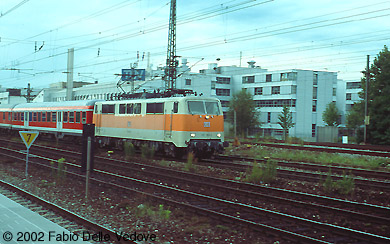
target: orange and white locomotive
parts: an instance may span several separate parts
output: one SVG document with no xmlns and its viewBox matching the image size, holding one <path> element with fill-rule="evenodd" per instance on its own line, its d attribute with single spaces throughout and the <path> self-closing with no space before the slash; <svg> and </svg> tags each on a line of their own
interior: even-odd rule
<svg viewBox="0 0 390 244">
<path fill-rule="evenodd" d="M 16 130 L 37 130 L 43 133 L 54 134 L 58 139 L 67 136 L 81 136 L 83 124 L 95 124 L 95 135 L 98 143 L 102 146 L 116 144 L 120 146 L 126 141 L 130 141 L 137 146 L 144 144 L 174 156 L 179 156 L 188 151 L 192 151 L 203 157 L 209 156 L 215 152 L 223 152 L 224 140 L 224 127 L 223 116 L 220 101 L 214 98 L 188 96 L 186 97 L 176 97 L 109 101 L 87 100 L 59 102 L 27 103 L 10 106 L 0 106 L 0 128 Z"/>
</svg>

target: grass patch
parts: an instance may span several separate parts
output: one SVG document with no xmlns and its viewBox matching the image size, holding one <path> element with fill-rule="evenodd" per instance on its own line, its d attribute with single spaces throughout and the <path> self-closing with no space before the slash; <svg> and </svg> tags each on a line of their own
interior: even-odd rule
<svg viewBox="0 0 390 244">
<path fill-rule="evenodd" d="M 354 180 L 352 175 L 348 175 L 344 173 L 342 179 L 338 180 L 333 180 L 331 176 L 331 169 L 327 174 L 327 176 L 322 184 L 325 192 L 330 193 L 338 193 L 343 195 L 347 195 L 351 194 L 354 190 Z"/>
<path fill-rule="evenodd" d="M 254 183 L 261 183 L 261 182 L 265 183 L 269 183 L 275 180 L 277 173 L 277 162 L 274 160 L 269 160 L 264 164 L 259 164 L 255 161 L 253 164 L 252 169 L 247 171 L 247 176 L 244 180 L 244 181 Z"/>
<path fill-rule="evenodd" d="M 157 209 L 156 209 L 151 206 L 150 206 L 147 204 L 140 204 L 135 210 L 135 215 L 138 217 L 148 217 L 155 218 L 163 220 L 169 220 L 169 219 L 171 215 L 171 211 L 167 209 L 164 209 L 164 205 L 162 204 L 161 203 Z"/>
<path fill-rule="evenodd" d="M 193 163 L 197 161 L 197 160 L 192 152 L 188 153 L 187 157 L 187 161 L 185 165 L 184 164 L 184 169 L 185 171 L 194 172 L 196 171 L 196 165 Z"/>
</svg>

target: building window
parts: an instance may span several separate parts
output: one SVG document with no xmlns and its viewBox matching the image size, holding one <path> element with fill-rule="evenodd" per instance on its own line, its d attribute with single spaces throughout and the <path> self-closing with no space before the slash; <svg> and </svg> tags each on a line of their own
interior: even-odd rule
<svg viewBox="0 0 390 244">
<path fill-rule="evenodd" d="M 317 99 L 317 87 L 313 87 L 313 99 Z"/>
<path fill-rule="evenodd" d="M 271 112 L 268 112 L 267 119 L 267 123 L 271 123 Z"/>
<path fill-rule="evenodd" d="M 351 100 L 352 98 L 352 94 L 350 93 L 346 93 L 346 100 Z"/>
<path fill-rule="evenodd" d="M 272 82 L 272 74 L 266 74 L 266 82 Z"/>
<path fill-rule="evenodd" d="M 333 88 L 333 96 L 336 96 L 336 93 L 337 89 L 335 88 Z"/>
<path fill-rule="evenodd" d="M 263 95 L 263 87 L 256 87 L 258 88 L 254 88 L 254 95 Z"/>
<path fill-rule="evenodd" d="M 361 82 L 347 82 L 346 89 L 359 89 L 363 88 L 361 86 Z"/>
<path fill-rule="evenodd" d="M 296 105 L 296 100 L 294 99 L 278 99 L 274 100 L 255 100 L 255 103 L 256 107 L 284 107 L 282 106 L 295 107 Z"/>
<path fill-rule="evenodd" d="M 313 79 L 313 85 L 318 85 L 318 74 L 314 74 Z"/>
<path fill-rule="evenodd" d="M 291 88 L 291 94 L 296 94 L 297 92 L 297 86 L 296 85 L 292 85 Z"/>
<path fill-rule="evenodd" d="M 255 81 L 255 77 L 253 76 L 243 76 L 242 78 L 242 82 L 243 84 L 248 83 L 254 83 Z"/>
<path fill-rule="evenodd" d="M 230 84 L 230 79 L 231 81 L 230 77 L 216 77 L 216 83 L 221 84 Z"/>
<path fill-rule="evenodd" d="M 280 76 L 280 81 L 287 81 L 288 79 L 288 73 L 281 73 Z"/>
<path fill-rule="evenodd" d="M 185 85 L 189 86 L 190 84 L 191 86 L 191 79 L 185 79 Z"/>
<path fill-rule="evenodd" d="M 222 101 L 221 99 L 220 103 L 221 102 L 222 107 L 229 107 L 229 101 Z"/>
<path fill-rule="evenodd" d="M 312 137 L 315 137 L 316 135 L 316 124 L 312 124 Z"/>
<path fill-rule="evenodd" d="M 280 86 L 273 86 L 272 88 L 272 92 L 270 93 L 275 94 L 280 94 Z"/>
<path fill-rule="evenodd" d="M 216 95 L 219 96 L 230 96 L 230 89 L 216 89 Z"/>
<path fill-rule="evenodd" d="M 312 112 L 316 112 L 317 104 L 317 100 L 313 100 L 312 107 Z"/>
</svg>

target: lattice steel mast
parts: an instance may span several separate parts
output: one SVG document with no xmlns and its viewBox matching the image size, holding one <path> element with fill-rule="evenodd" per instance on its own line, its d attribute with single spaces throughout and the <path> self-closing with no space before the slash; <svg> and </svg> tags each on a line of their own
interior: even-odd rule
<svg viewBox="0 0 390 244">
<path fill-rule="evenodd" d="M 168 36 L 168 47 L 166 64 L 165 73 L 165 87 L 166 91 L 170 90 L 174 90 L 176 89 L 176 85 L 177 69 L 178 64 L 176 60 L 176 0 L 171 0 L 170 9 L 169 31 Z"/>
</svg>

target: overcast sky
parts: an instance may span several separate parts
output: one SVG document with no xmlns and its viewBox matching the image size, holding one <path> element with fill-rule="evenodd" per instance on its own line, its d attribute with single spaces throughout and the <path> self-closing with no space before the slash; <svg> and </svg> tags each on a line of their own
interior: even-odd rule
<svg viewBox="0 0 390 244">
<path fill-rule="evenodd" d="M 390 1 L 332 0 L 276 0 L 272 1 L 240 0 L 177 0 L 177 55 L 187 59 L 194 72 L 206 68 L 209 62 L 221 65 L 240 65 L 240 52 L 242 52 L 241 65 L 247 67 L 247 61 L 254 60 L 258 66 L 270 70 L 301 69 L 328 70 L 338 72 L 338 78 L 346 80 L 360 80 L 362 71 L 366 65 L 366 56 L 371 54 L 371 61 L 390 41 Z M 138 61 L 138 68 L 146 68 L 146 53 L 151 52 L 150 61 L 154 68 L 164 65 L 166 57 L 170 0 L 69 0 L 65 1 L 43 0 L 0 0 L 0 86 L 5 87 L 26 87 L 29 81 L 34 88 L 48 87 L 50 83 L 66 81 L 67 51 L 70 47 L 75 49 L 75 71 L 74 80 L 81 81 L 117 82 L 122 68 L 129 68 L 131 64 Z"/>
</svg>

